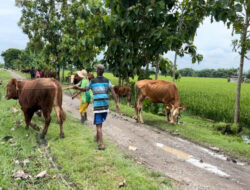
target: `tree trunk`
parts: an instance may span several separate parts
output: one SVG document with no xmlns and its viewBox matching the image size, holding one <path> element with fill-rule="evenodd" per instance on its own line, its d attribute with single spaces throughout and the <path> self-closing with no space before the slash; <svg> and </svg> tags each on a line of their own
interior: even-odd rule
<svg viewBox="0 0 250 190">
<path fill-rule="evenodd" d="M 175 55 L 173 68 L 172 79 L 173 82 L 175 82 L 175 77 L 176 69 L 177 55 L 177 51 L 175 51 Z"/>
<path fill-rule="evenodd" d="M 155 80 L 159 79 L 158 78 L 159 70 L 159 60 L 157 60 L 156 63 L 156 67 L 155 76 Z"/>
<path fill-rule="evenodd" d="M 129 83 L 129 79 L 130 81 L 129 77 L 127 72 L 126 81 L 127 86 Z"/>
<path fill-rule="evenodd" d="M 70 68 L 71 68 L 70 74 L 72 75 L 73 73 L 73 65 L 72 63 Z"/>
<path fill-rule="evenodd" d="M 149 71 L 149 63 L 147 63 L 146 68 L 146 73 L 150 72 Z"/>
<path fill-rule="evenodd" d="M 62 76 L 62 82 L 64 82 L 64 67 L 63 65 Z"/>
<path fill-rule="evenodd" d="M 119 75 L 118 85 L 121 86 L 121 77 Z"/>
<path fill-rule="evenodd" d="M 57 73 L 58 81 L 60 81 L 60 66 L 57 66 Z"/>
<path fill-rule="evenodd" d="M 235 124 L 239 124 L 240 114 L 240 104 L 241 86 L 241 82 L 243 70 L 245 54 L 246 54 L 246 47 L 245 43 L 247 38 L 247 30 L 249 25 L 248 20 L 248 15 L 246 12 L 245 21 L 245 27 L 243 32 L 241 36 L 241 47 L 240 60 L 240 64 L 238 78 L 236 94 L 235 111 L 234 118 L 234 122 Z"/>
</svg>

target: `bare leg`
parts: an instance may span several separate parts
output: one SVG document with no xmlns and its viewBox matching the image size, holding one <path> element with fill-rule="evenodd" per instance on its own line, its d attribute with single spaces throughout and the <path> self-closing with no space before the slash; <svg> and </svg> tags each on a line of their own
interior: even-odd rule
<svg viewBox="0 0 250 190">
<path fill-rule="evenodd" d="M 84 113 L 85 119 L 86 122 L 87 120 L 87 112 Z"/>
<path fill-rule="evenodd" d="M 97 133 L 97 139 L 99 142 L 98 148 L 100 149 L 104 149 L 103 137 L 102 132 L 102 124 L 98 124 L 96 125 Z"/>
</svg>

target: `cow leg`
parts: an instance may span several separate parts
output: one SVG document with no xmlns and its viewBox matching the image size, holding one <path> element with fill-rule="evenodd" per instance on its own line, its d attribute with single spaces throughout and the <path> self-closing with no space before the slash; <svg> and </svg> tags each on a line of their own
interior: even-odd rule
<svg viewBox="0 0 250 190">
<path fill-rule="evenodd" d="M 26 110 L 22 112 L 24 112 L 25 119 L 26 125 L 26 127 L 24 128 L 29 129 L 30 123 L 31 125 L 31 119 L 33 115 L 34 114 L 30 114 L 32 113 L 27 110 Z"/>
<path fill-rule="evenodd" d="M 128 95 L 127 98 L 127 105 L 130 106 L 131 102 L 131 95 Z"/>
<path fill-rule="evenodd" d="M 170 120 L 170 109 L 169 108 L 165 108 L 166 118 L 166 122 L 169 122 Z"/>
<path fill-rule="evenodd" d="M 46 110 L 41 110 L 43 111 L 43 115 L 45 120 L 45 125 L 41 135 L 41 138 L 44 139 L 48 129 L 49 123 L 50 125 L 51 117 L 50 118 L 51 109 L 50 111 Z"/>
<path fill-rule="evenodd" d="M 138 110 L 140 118 L 140 122 L 143 124 L 144 123 L 142 115 L 142 113 L 143 101 L 146 99 L 144 98 L 146 97 L 142 96 L 140 97 L 139 97 L 137 105 L 138 105 Z M 137 118 L 138 120 L 138 116 L 137 114 Z"/>
<path fill-rule="evenodd" d="M 64 112 L 63 111 L 59 106 L 55 106 L 54 108 L 57 116 L 58 122 L 60 126 L 60 137 L 62 138 L 66 137 L 64 136 L 63 125 L 63 121 L 62 117 L 64 116 L 60 115 Z"/>
</svg>

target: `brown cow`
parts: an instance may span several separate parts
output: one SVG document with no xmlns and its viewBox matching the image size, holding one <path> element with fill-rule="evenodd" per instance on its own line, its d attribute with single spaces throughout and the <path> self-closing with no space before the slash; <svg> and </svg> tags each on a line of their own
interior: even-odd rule
<svg viewBox="0 0 250 190">
<path fill-rule="evenodd" d="M 128 106 L 130 105 L 131 101 L 131 93 L 132 95 L 131 91 L 131 87 L 129 86 L 114 86 L 114 90 L 118 97 L 118 102 L 119 100 L 119 98 L 122 97 L 127 97 L 127 102 Z"/>
<path fill-rule="evenodd" d="M 140 119 L 141 123 L 144 123 L 142 116 L 142 104 L 145 99 L 149 99 L 151 102 L 156 103 L 162 103 L 165 105 L 166 119 L 167 123 L 169 120 L 171 124 L 174 124 L 176 119 L 179 115 L 179 111 L 187 108 L 185 106 L 181 107 L 180 106 L 180 100 L 179 98 L 177 86 L 173 82 L 169 82 L 162 80 L 142 80 L 135 83 L 135 105 L 136 119 L 138 123 L 138 111 L 140 115 Z M 136 100 L 136 92 L 138 88 L 138 103 Z M 171 118 L 171 122 L 169 116 L 171 111 L 172 115 Z"/>
<path fill-rule="evenodd" d="M 56 79 L 56 72 L 55 72 L 48 70 L 44 70 L 46 71 L 41 71 L 40 74 L 41 78 L 52 78 Z"/>
<path fill-rule="evenodd" d="M 78 74 L 75 74 L 73 84 L 75 85 L 79 83 L 82 79 Z M 88 75 L 88 79 L 89 81 L 93 79 L 94 79 L 94 75 L 90 73 L 86 74 Z"/>
<path fill-rule="evenodd" d="M 30 81 L 18 81 L 15 79 L 11 79 L 7 86 L 7 90 L 6 99 L 18 99 L 25 117 L 26 127 L 28 129 L 30 125 L 34 128 L 32 124 L 31 125 L 31 120 L 33 115 L 35 111 L 41 110 L 43 114 L 45 121 L 45 125 L 42 133 L 40 138 L 44 138 L 47 132 L 51 119 L 50 115 L 53 107 L 54 107 L 60 127 L 60 137 L 64 139 L 63 124 L 64 120 L 65 122 L 66 117 L 64 112 L 62 108 L 62 89 L 58 82 L 54 79 L 49 78 L 43 79 L 45 78 L 40 78 Z"/>
<path fill-rule="evenodd" d="M 30 69 L 22 69 L 21 72 L 26 73 L 30 73 Z"/>
</svg>

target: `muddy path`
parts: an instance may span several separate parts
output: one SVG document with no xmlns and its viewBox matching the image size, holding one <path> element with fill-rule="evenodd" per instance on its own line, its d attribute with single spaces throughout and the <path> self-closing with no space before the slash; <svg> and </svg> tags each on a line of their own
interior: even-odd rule
<svg viewBox="0 0 250 190">
<path fill-rule="evenodd" d="M 162 173 L 175 181 L 180 185 L 182 189 L 188 189 L 193 190 L 197 189 L 201 190 L 205 189 L 244 190 L 250 189 L 250 164 L 237 161 L 233 161 L 222 154 L 210 150 L 178 137 L 172 136 L 169 133 L 158 130 L 146 125 L 138 124 L 132 119 L 121 115 L 114 112 L 110 112 L 107 119 L 104 124 L 103 128 L 105 137 L 106 137 L 112 141 L 123 151 L 128 154 L 137 162 L 154 171 Z M 63 102 L 63 109 L 75 117 L 80 118 L 78 111 L 79 105 L 80 104 L 78 99 L 72 100 L 70 96 L 64 93 Z M 94 130 L 92 106 L 90 104 L 88 112 L 88 120 L 86 124 Z M 11 71 L 12 76 L 20 79 L 24 78 Z M 106 146 L 108 149 L 108 144 Z"/>
</svg>

